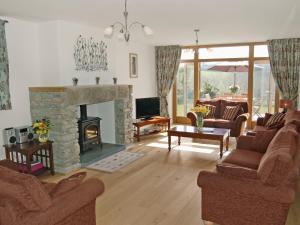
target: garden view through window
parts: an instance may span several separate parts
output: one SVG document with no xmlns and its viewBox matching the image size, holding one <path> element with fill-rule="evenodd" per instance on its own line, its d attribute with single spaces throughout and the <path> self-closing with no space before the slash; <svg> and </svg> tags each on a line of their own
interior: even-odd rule
<svg viewBox="0 0 300 225">
<path fill-rule="evenodd" d="M 275 84 L 272 75 L 268 55 L 268 50 L 266 44 L 251 45 L 251 44 L 241 46 L 209 47 L 201 47 L 197 49 L 193 48 L 182 49 L 182 54 L 181 61 L 177 75 L 176 82 L 175 99 L 175 113 L 176 117 L 186 117 L 186 115 L 194 105 L 196 100 L 200 99 L 204 100 L 219 99 L 223 99 L 231 101 L 244 101 L 250 103 L 249 106 L 252 116 L 253 121 L 267 113 L 274 113 L 275 109 Z M 249 55 L 252 50 L 252 56 Z"/>
</svg>

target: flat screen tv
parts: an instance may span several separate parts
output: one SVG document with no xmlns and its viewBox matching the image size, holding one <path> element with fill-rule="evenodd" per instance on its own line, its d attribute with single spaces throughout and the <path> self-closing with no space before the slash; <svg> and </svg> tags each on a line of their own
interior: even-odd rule
<svg viewBox="0 0 300 225">
<path fill-rule="evenodd" d="M 160 101 L 159 97 L 153 97 L 149 98 L 142 98 L 136 99 L 136 118 L 139 119 L 139 118 L 148 119 L 155 116 L 159 116 L 160 114 Z"/>
</svg>

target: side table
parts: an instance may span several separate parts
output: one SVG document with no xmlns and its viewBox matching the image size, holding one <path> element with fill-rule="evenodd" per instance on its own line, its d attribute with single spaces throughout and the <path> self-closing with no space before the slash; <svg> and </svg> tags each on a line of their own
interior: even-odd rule
<svg viewBox="0 0 300 225">
<path fill-rule="evenodd" d="M 138 121 L 139 122 L 134 122 L 133 124 L 136 129 L 134 135 L 134 136 L 137 140 L 138 143 L 140 141 L 140 137 L 143 136 L 152 134 L 157 133 L 157 131 L 146 133 L 148 134 L 140 134 L 140 128 L 144 126 L 158 124 L 158 125 L 162 125 L 167 126 L 167 131 L 171 130 L 170 129 L 170 118 L 166 117 L 157 116 L 152 118 L 151 119 Z"/>
<path fill-rule="evenodd" d="M 26 168 L 26 172 L 29 173 L 33 174 L 31 168 L 31 162 L 34 160 L 38 161 L 42 163 L 44 168 L 50 170 L 52 176 L 53 175 L 55 174 L 53 156 L 52 141 L 48 141 L 44 143 L 40 143 L 39 141 L 35 140 L 30 142 L 26 143 L 10 145 L 4 145 L 6 157 L 7 160 L 10 161 L 15 164 L 20 166 L 21 169 L 24 165 Z"/>
</svg>

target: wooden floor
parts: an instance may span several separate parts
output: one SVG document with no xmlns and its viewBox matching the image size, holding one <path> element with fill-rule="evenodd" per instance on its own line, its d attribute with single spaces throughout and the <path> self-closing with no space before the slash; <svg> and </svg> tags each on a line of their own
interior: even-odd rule
<svg viewBox="0 0 300 225">
<path fill-rule="evenodd" d="M 97 225 L 205 225 L 213 224 L 201 221 L 201 193 L 196 183 L 197 176 L 200 170 L 210 170 L 214 168 L 218 160 L 203 159 L 197 152 L 179 151 L 174 151 L 168 152 L 167 148 L 159 147 L 159 143 L 165 142 L 167 137 L 158 135 L 153 138 L 144 139 L 139 143 L 133 145 L 129 150 L 133 152 L 144 152 L 145 156 L 121 170 L 111 174 L 92 170 L 83 169 L 80 171 L 87 171 L 89 177 L 97 177 L 104 181 L 106 188 L 105 192 L 97 200 L 96 210 L 97 218 Z M 287 225 L 299 225 L 300 209 L 300 197 L 298 194 L 297 201 L 293 206 L 290 212 Z M 55 175 L 54 177 L 47 176 L 42 179 L 53 183 L 64 177 L 63 175 Z M 184 139 L 181 141 L 193 141 L 190 139 Z"/>
</svg>

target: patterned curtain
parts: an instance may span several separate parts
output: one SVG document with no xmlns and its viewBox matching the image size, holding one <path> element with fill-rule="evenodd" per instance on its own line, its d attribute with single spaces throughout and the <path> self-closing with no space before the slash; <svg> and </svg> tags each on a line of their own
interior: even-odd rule
<svg viewBox="0 0 300 225">
<path fill-rule="evenodd" d="M 181 56 L 181 50 L 180 46 L 158 46 L 156 47 L 155 48 L 156 64 L 156 68 L 157 88 L 158 95 L 160 98 L 160 110 L 161 116 L 164 116 L 169 117 L 168 108 L 167 96 L 170 91 L 176 75 L 177 74 Z"/>
<path fill-rule="evenodd" d="M 6 21 L 0 20 L 0 110 L 7 110 L 11 109 L 11 105 L 9 87 L 9 69 L 8 58 L 6 41 L 5 30 L 5 25 Z"/>
<path fill-rule="evenodd" d="M 282 98 L 287 99 L 293 100 L 294 106 L 296 109 L 298 102 L 299 94 L 298 92 L 299 88 L 300 66 L 300 38 L 294 38 L 292 39 L 286 39 L 272 40 L 268 41 L 268 47 L 271 67 L 275 82 L 280 91 Z"/>
</svg>

